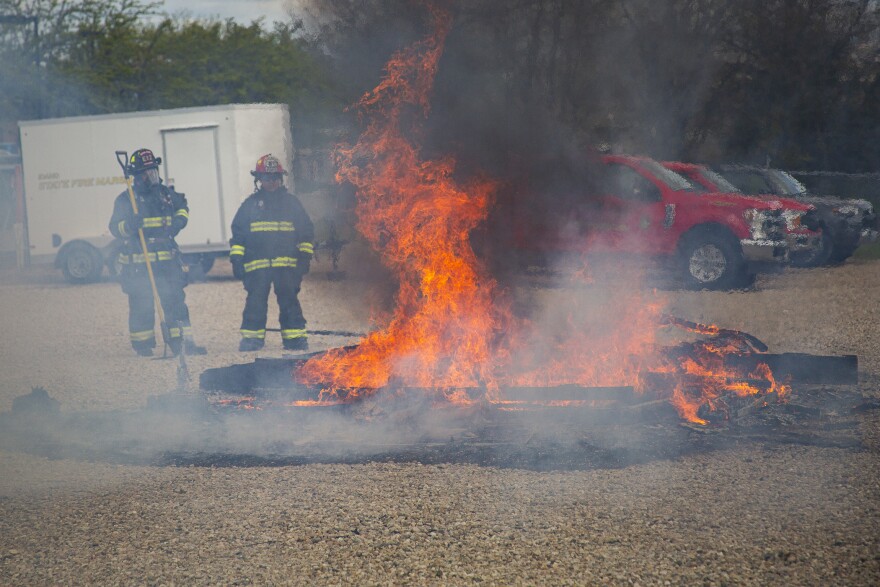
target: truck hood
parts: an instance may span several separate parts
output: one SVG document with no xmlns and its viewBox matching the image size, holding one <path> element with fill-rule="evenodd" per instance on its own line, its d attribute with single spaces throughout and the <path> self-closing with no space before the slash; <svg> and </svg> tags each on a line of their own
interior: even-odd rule
<svg viewBox="0 0 880 587">
<path fill-rule="evenodd" d="M 781 207 L 801 211 L 808 211 L 814 207 L 812 203 L 806 201 L 806 199 L 798 199 L 796 200 L 790 197 L 784 197 L 772 194 L 760 194 L 756 195 L 744 196 L 750 198 L 756 198 L 768 202 L 775 202 Z"/>
<path fill-rule="evenodd" d="M 818 208 L 837 208 L 848 207 L 857 211 L 863 214 L 873 212 L 873 205 L 865 199 L 851 199 L 832 196 L 803 195 L 798 197 L 798 201 L 810 204 Z"/>
<path fill-rule="evenodd" d="M 778 197 L 770 200 L 757 197 L 734 193 L 703 193 L 697 194 L 689 192 L 678 192 L 681 194 L 686 194 L 691 197 L 698 198 L 705 204 L 729 207 L 749 208 L 775 210 L 781 209 L 783 206 Z"/>
</svg>

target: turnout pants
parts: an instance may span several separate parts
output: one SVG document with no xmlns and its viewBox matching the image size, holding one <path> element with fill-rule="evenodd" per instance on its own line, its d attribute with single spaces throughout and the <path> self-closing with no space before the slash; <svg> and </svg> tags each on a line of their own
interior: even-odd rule
<svg viewBox="0 0 880 587">
<path fill-rule="evenodd" d="M 155 311 L 152 291 L 145 263 L 123 267 L 122 286 L 129 299 L 129 329 L 132 348 L 155 348 L 156 338 L 154 329 Z M 170 344 L 178 346 L 183 338 L 192 339 L 192 332 L 188 309 L 185 303 L 184 287 L 187 283 L 186 276 L 178 259 L 153 263 L 152 266 L 157 288 L 171 336 Z"/>
<path fill-rule="evenodd" d="M 245 274 L 243 281 L 247 294 L 240 332 L 243 339 L 265 339 L 268 307 L 268 298 L 270 289 L 273 285 L 280 311 L 279 320 L 283 340 L 291 340 L 299 338 L 306 338 L 306 323 L 298 297 L 303 276 L 296 268 L 275 267 L 254 270 Z"/>
</svg>

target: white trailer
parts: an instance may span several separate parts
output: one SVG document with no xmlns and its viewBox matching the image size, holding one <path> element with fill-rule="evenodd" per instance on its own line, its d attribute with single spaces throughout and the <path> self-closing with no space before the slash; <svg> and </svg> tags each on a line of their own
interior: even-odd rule
<svg viewBox="0 0 880 587">
<path fill-rule="evenodd" d="M 242 200 L 254 191 L 253 179 L 249 172 L 259 157 L 270 152 L 291 168 L 293 149 L 287 105 L 251 104 L 188 108 L 19 122 L 21 139 L 27 226 L 26 234 L 30 263 L 53 261 L 71 283 L 97 281 L 106 265 L 112 273 L 118 244 L 107 229 L 116 196 L 127 188 L 114 152 L 149 148 L 162 158 L 160 172 L 165 182 L 186 195 L 190 210 L 189 225 L 176 237 L 186 264 L 207 272 L 216 257 L 228 254 L 232 219 Z"/>
</svg>

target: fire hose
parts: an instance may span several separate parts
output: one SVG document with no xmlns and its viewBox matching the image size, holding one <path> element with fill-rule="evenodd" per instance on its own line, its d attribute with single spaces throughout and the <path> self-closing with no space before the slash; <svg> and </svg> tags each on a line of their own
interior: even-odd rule
<svg viewBox="0 0 880 587">
<path fill-rule="evenodd" d="M 366 333 L 360 332 L 329 330 L 307 330 L 307 334 L 311 335 L 322 336 L 362 337 L 366 337 Z M 280 332 L 283 330 L 279 328 L 267 328 L 266 332 Z"/>
</svg>

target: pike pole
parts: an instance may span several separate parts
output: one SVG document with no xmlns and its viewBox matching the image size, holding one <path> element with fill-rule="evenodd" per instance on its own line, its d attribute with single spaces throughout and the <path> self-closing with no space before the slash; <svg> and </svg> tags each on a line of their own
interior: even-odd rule
<svg viewBox="0 0 880 587">
<path fill-rule="evenodd" d="M 163 342 L 163 358 L 167 356 L 167 350 L 170 346 L 171 336 L 170 328 L 167 323 L 153 272 L 143 228 L 139 226 L 138 235 L 145 262 L 155 307 L 159 318 Z M 189 373 L 185 358 L 183 339 L 182 325 L 177 324 L 181 337 L 181 343 L 178 352 L 177 382 L 179 392 L 187 389 L 190 379 Z M 132 184 L 133 180 L 129 173 L 127 163 L 128 155 L 126 151 L 115 151 L 116 159 L 123 171 L 132 208 L 135 215 L 139 213 Z"/>
</svg>

